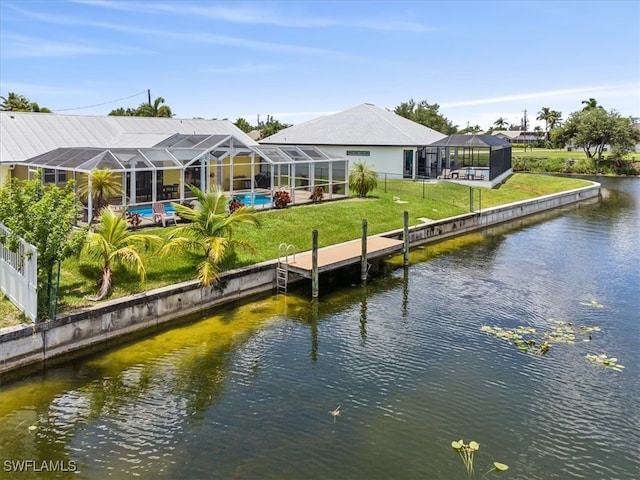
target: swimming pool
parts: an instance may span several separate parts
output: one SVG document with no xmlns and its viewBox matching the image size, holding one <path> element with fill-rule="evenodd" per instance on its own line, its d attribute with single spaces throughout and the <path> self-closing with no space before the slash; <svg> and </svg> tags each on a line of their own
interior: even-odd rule
<svg viewBox="0 0 640 480">
<path fill-rule="evenodd" d="M 272 203 L 272 201 L 270 197 L 266 195 L 262 194 L 254 194 L 254 205 L 268 205 Z M 244 194 L 238 194 L 233 196 L 242 202 L 247 206 L 251 206 L 251 200 L 252 196 L 249 192 Z"/>
<path fill-rule="evenodd" d="M 131 207 L 127 209 L 127 213 L 137 213 L 141 216 L 147 218 L 153 218 L 153 212 L 151 206 L 143 206 L 139 207 Z M 174 214 L 175 210 L 173 206 L 169 204 L 164 204 L 166 214 Z"/>
</svg>

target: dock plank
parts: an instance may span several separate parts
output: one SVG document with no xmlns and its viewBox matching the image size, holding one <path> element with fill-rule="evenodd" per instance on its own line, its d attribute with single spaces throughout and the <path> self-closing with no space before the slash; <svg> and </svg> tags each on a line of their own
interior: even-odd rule
<svg viewBox="0 0 640 480">
<path fill-rule="evenodd" d="M 329 271 L 348 265 L 360 262 L 362 240 L 358 239 L 340 244 L 318 249 L 318 273 Z M 367 237 L 367 258 L 374 258 L 382 256 L 402 250 L 404 242 L 400 240 L 377 236 Z M 295 255 L 295 261 L 289 261 L 288 267 L 291 272 L 297 273 L 306 277 L 310 277 L 312 268 L 312 252 L 308 251 Z"/>
</svg>

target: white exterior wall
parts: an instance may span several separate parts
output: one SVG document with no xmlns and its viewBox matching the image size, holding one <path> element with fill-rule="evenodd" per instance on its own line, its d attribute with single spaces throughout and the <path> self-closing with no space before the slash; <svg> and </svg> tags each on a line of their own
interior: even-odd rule
<svg viewBox="0 0 640 480">
<path fill-rule="evenodd" d="M 373 170 L 379 173 L 387 173 L 400 176 L 403 176 L 404 150 L 412 150 L 414 161 L 414 174 L 415 174 L 417 151 L 417 147 L 413 146 L 402 147 L 392 146 L 346 146 L 324 145 L 316 145 L 319 149 L 328 153 L 344 156 L 349 159 L 349 165 L 350 167 L 359 160 L 367 163 L 371 166 Z M 359 156 L 347 155 L 346 151 L 369 151 L 371 156 Z"/>
</svg>

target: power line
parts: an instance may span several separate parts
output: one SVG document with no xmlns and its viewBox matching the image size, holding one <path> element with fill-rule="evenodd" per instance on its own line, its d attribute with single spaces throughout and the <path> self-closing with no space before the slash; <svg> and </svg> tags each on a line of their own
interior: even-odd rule
<svg viewBox="0 0 640 480">
<path fill-rule="evenodd" d="M 143 94 L 147 94 L 148 92 L 146 89 L 145 91 L 137 93 L 133 95 L 126 97 L 106 102 L 87 106 L 81 107 L 62 109 L 52 109 L 52 111 L 57 112 L 70 111 L 74 110 L 78 110 L 97 107 L 114 103 L 129 99 Z"/>
</svg>

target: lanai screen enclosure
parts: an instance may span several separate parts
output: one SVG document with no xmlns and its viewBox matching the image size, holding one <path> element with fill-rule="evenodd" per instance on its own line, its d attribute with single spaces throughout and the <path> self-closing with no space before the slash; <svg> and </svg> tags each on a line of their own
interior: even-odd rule
<svg viewBox="0 0 640 480">
<path fill-rule="evenodd" d="M 90 181 L 89 175 L 93 169 L 108 169 L 121 175 L 122 197 L 109 199 L 110 204 L 123 208 L 172 201 L 181 203 L 194 197 L 186 185 L 193 185 L 206 192 L 216 184 L 229 195 L 243 193 L 248 204 L 254 205 L 259 197 L 272 198 L 276 190 L 287 190 L 294 203 L 308 200 L 310 193 L 318 186 L 329 199 L 337 195 L 348 195 L 348 159 L 330 155 L 312 146 L 263 146 L 247 145 L 232 135 L 192 135 L 176 134 L 150 148 L 59 148 L 15 164 L 29 167 L 29 172 L 39 168 L 45 169 L 44 179 L 57 183 L 65 183 L 69 174 L 80 183 Z M 91 218 L 94 208 L 90 194 L 86 200 L 87 218 Z"/>
<path fill-rule="evenodd" d="M 511 170 L 512 148 L 509 142 L 492 135 L 470 135 L 454 134 L 446 137 L 420 149 L 418 153 L 418 166 L 423 165 L 422 175 L 429 177 L 453 179 L 480 180 L 491 181 Z"/>
</svg>

